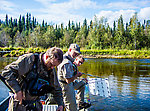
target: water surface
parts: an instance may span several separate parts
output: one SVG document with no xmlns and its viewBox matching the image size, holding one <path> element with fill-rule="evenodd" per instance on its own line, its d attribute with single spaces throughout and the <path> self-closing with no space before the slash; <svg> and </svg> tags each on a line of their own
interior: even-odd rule
<svg viewBox="0 0 150 111">
<path fill-rule="evenodd" d="M 109 83 L 110 85 L 111 97 L 107 98 L 102 98 L 96 97 L 97 101 L 93 104 L 95 105 L 94 110 L 98 110 L 96 111 L 102 110 L 109 111 L 107 110 L 114 111 L 150 111 L 150 59 L 86 59 L 85 63 L 81 66 L 79 68 L 80 71 L 85 73 L 89 73 L 104 78 L 108 78 Z"/>
<path fill-rule="evenodd" d="M 17 59 L 16 57 L 5 57 L 7 58 L 0 57 L 0 73 L 1 73 L 4 67 Z M 9 90 L 3 83 L 3 82 L 0 81 L 0 102 L 6 98 L 8 96 Z"/>
<path fill-rule="evenodd" d="M 110 85 L 111 97 L 107 98 L 97 97 L 95 98 L 95 102 L 93 103 L 95 111 L 101 111 L 99 110 L 110 111 L 138 111 L 150 111 L 150 59 L 86 59 L 84 63 L 84 64 L 79 67 L 79 71 L 85 73 L 94 75 L 99 76 L 103 78 L 108 78 L 109 83 Z M 17 59 L 15 58 L 0 58 L 0 71 L 8 64 Z M 0 85 L 0 93 L 1 91 L 0 101 L 2 101 L 8 94 L 6 93 L 8 90 L 1 82 Z M 82 76 L 85 77 L 87 76 Z"/>
</svg>

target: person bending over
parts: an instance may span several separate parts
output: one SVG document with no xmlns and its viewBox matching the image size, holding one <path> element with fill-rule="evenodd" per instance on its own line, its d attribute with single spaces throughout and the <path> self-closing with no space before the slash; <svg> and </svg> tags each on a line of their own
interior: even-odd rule
<svg viewBox="0 0 150 111">
<path fill-rule="evenodd" d="M 42 105 L 40 102 L 39 97 L 44 95 L 46 93 L 50 93 L 50 92 L 54 94 L 54 97 L 58 105 L 58 107 L 57 111 L 63 111 L 63 103 L 62 90 L 58 81 L 57 75 L 54 67 L 59 65 L 62 62 L 63 58 L 63 54 L 62 50 L 56 47 L 53 47 L 48 49 L 45 53 L 38 54 L 28 53 L 30 54 L 25 54 L 21 56 L 14 62 L 10 64 L 5 67 L 2 73 L 2 75 L 5 79 L 6 82 L 15 95 L 10 97 L 9 106 L 8 111 L 34 111 L 42 111 Z"/>
</svg>

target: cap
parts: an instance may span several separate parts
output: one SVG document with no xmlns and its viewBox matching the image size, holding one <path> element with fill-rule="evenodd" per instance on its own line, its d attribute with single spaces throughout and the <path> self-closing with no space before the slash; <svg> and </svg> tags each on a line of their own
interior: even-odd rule
<svg viewBox="0 0 150 111">
<path fill-rule="evenodd" d="M 70 47 L 68 48 L 70 48 L 76 52 L 76 53 L 80 53 L 81 55 L 80 48 L 77 44 L 70 44 Z"/>
</svg>

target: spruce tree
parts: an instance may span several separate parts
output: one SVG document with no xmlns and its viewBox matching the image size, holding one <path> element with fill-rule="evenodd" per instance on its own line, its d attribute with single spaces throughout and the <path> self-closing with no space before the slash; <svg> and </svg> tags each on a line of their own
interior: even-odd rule
<svg viewBox="0 0 150 111">
<path fill-rule="evenodd" d="M 7 27 L 8 25 L 8 15 L 6 13 L 5 24 Z"/>
<path fill-rule="evenodd" d="M 11 19 L 9 21 L 9 28 L 13 28 L 13 22 L 11 21 L 13 21 L 11 16 Z"/>
<path fill-rule="evenodd" d="M 90 24 L 90 28 L 93 29 L 93 21 L 91 19 Z"/>
<path fill-rule="evenodd" d="M 26 30 L 29 30 L 29 16 L 27 12 L 26 19 Z"/>
<path fill-rule="evenodd" d="M 44 29 L 45 24 L 44 26 L 44 19 L 42 22 L 42 26 Z"/>
<path fill-rule="evenodd" d="M 33 16 L 32 23 L 32 27 L 34 30 L 35 26 L 35 20 Z"/>
<path fill-rule="evenodd" d="M 2 23 L 1 19 L 0 18 L 0 27 Z"/>
<path fill-rule="evenodd" d="M 29 12 L 29 21 L 28 19 L 29 23 L 29 29 L 33 30 L 32 29 L 32 25 L 31 18 L 31 14 Z"/>
<path fill-rule="evenodd" d="M 23 28 L 22 21 L 21 20 L 21 16 L 20 14 L 18 25 L 18 29 L 20 33 L 22 32 Z"/>
<path fill-rule="evenodd" d="M 13 27 L 17 27 L 17 19 L 14 19 L 13 26 Z"/>
<path fill-rule="evenodd" d="M 22 16 L 22 20 L 21 23 L 23 32 L 24 30 L 25 32 L 25 18 L 26 17 Z"/>
<path fill-rule="evenodd" d="M 68 28 L 69 31 L 71 28 L 71 24 L 69 19 Z"/>
</svg>

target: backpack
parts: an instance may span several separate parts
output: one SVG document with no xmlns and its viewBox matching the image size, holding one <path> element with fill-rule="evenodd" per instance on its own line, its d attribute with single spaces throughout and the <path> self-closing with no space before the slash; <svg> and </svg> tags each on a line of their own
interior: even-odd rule
<svg viewBox="0 0 150 111">
<path fill-rule="evenodd" d="M 27 92 L 32 96 L 42 96 L 47 93 L 50 93 L 53 89 L 54 91 L 54 87 L 51 87 L 49 83 L 50 82 L 46 80 L 39 77 L 39 75 L 38 70 L 37 72 L 38 67 L 37 63 L 39 59 L 39 54 L 36 54 L 35 52 L 34 57 L 35 55 L 35 59 L 34 61 L 32 70 L 27 73 L 25 78 L 24 76 L 19 77 L 19 81 L 18 81 L 21 86 L 21 89 L 25 89 L 25 92 Z M 14 92 L 10 87 L 5 81 L 6 79 L 2 76 L 0 74 L 0 79 L 11 91 L 11 92 L 15 93 Z"/>
<path fill-rule="evenodd" d="M 33 67 L 31 71 L 26 75 L 27 76 L 22 78 L 25 83 L 26 84 L 22 84 L 24 85 L 23 88 L 25 88 L 26 93 L 27 92 L 32 96 L 42 96 L 47 93 L 50 93 L 54 88 L 50 86 L 50 84 L 48 80 L 44 79 L 39 77 L 39 75 L 38 70 L 37 72 L 38 66 L 39 54 L 34 54 L 35 58 L 33 65 Z"/>
</svg>

